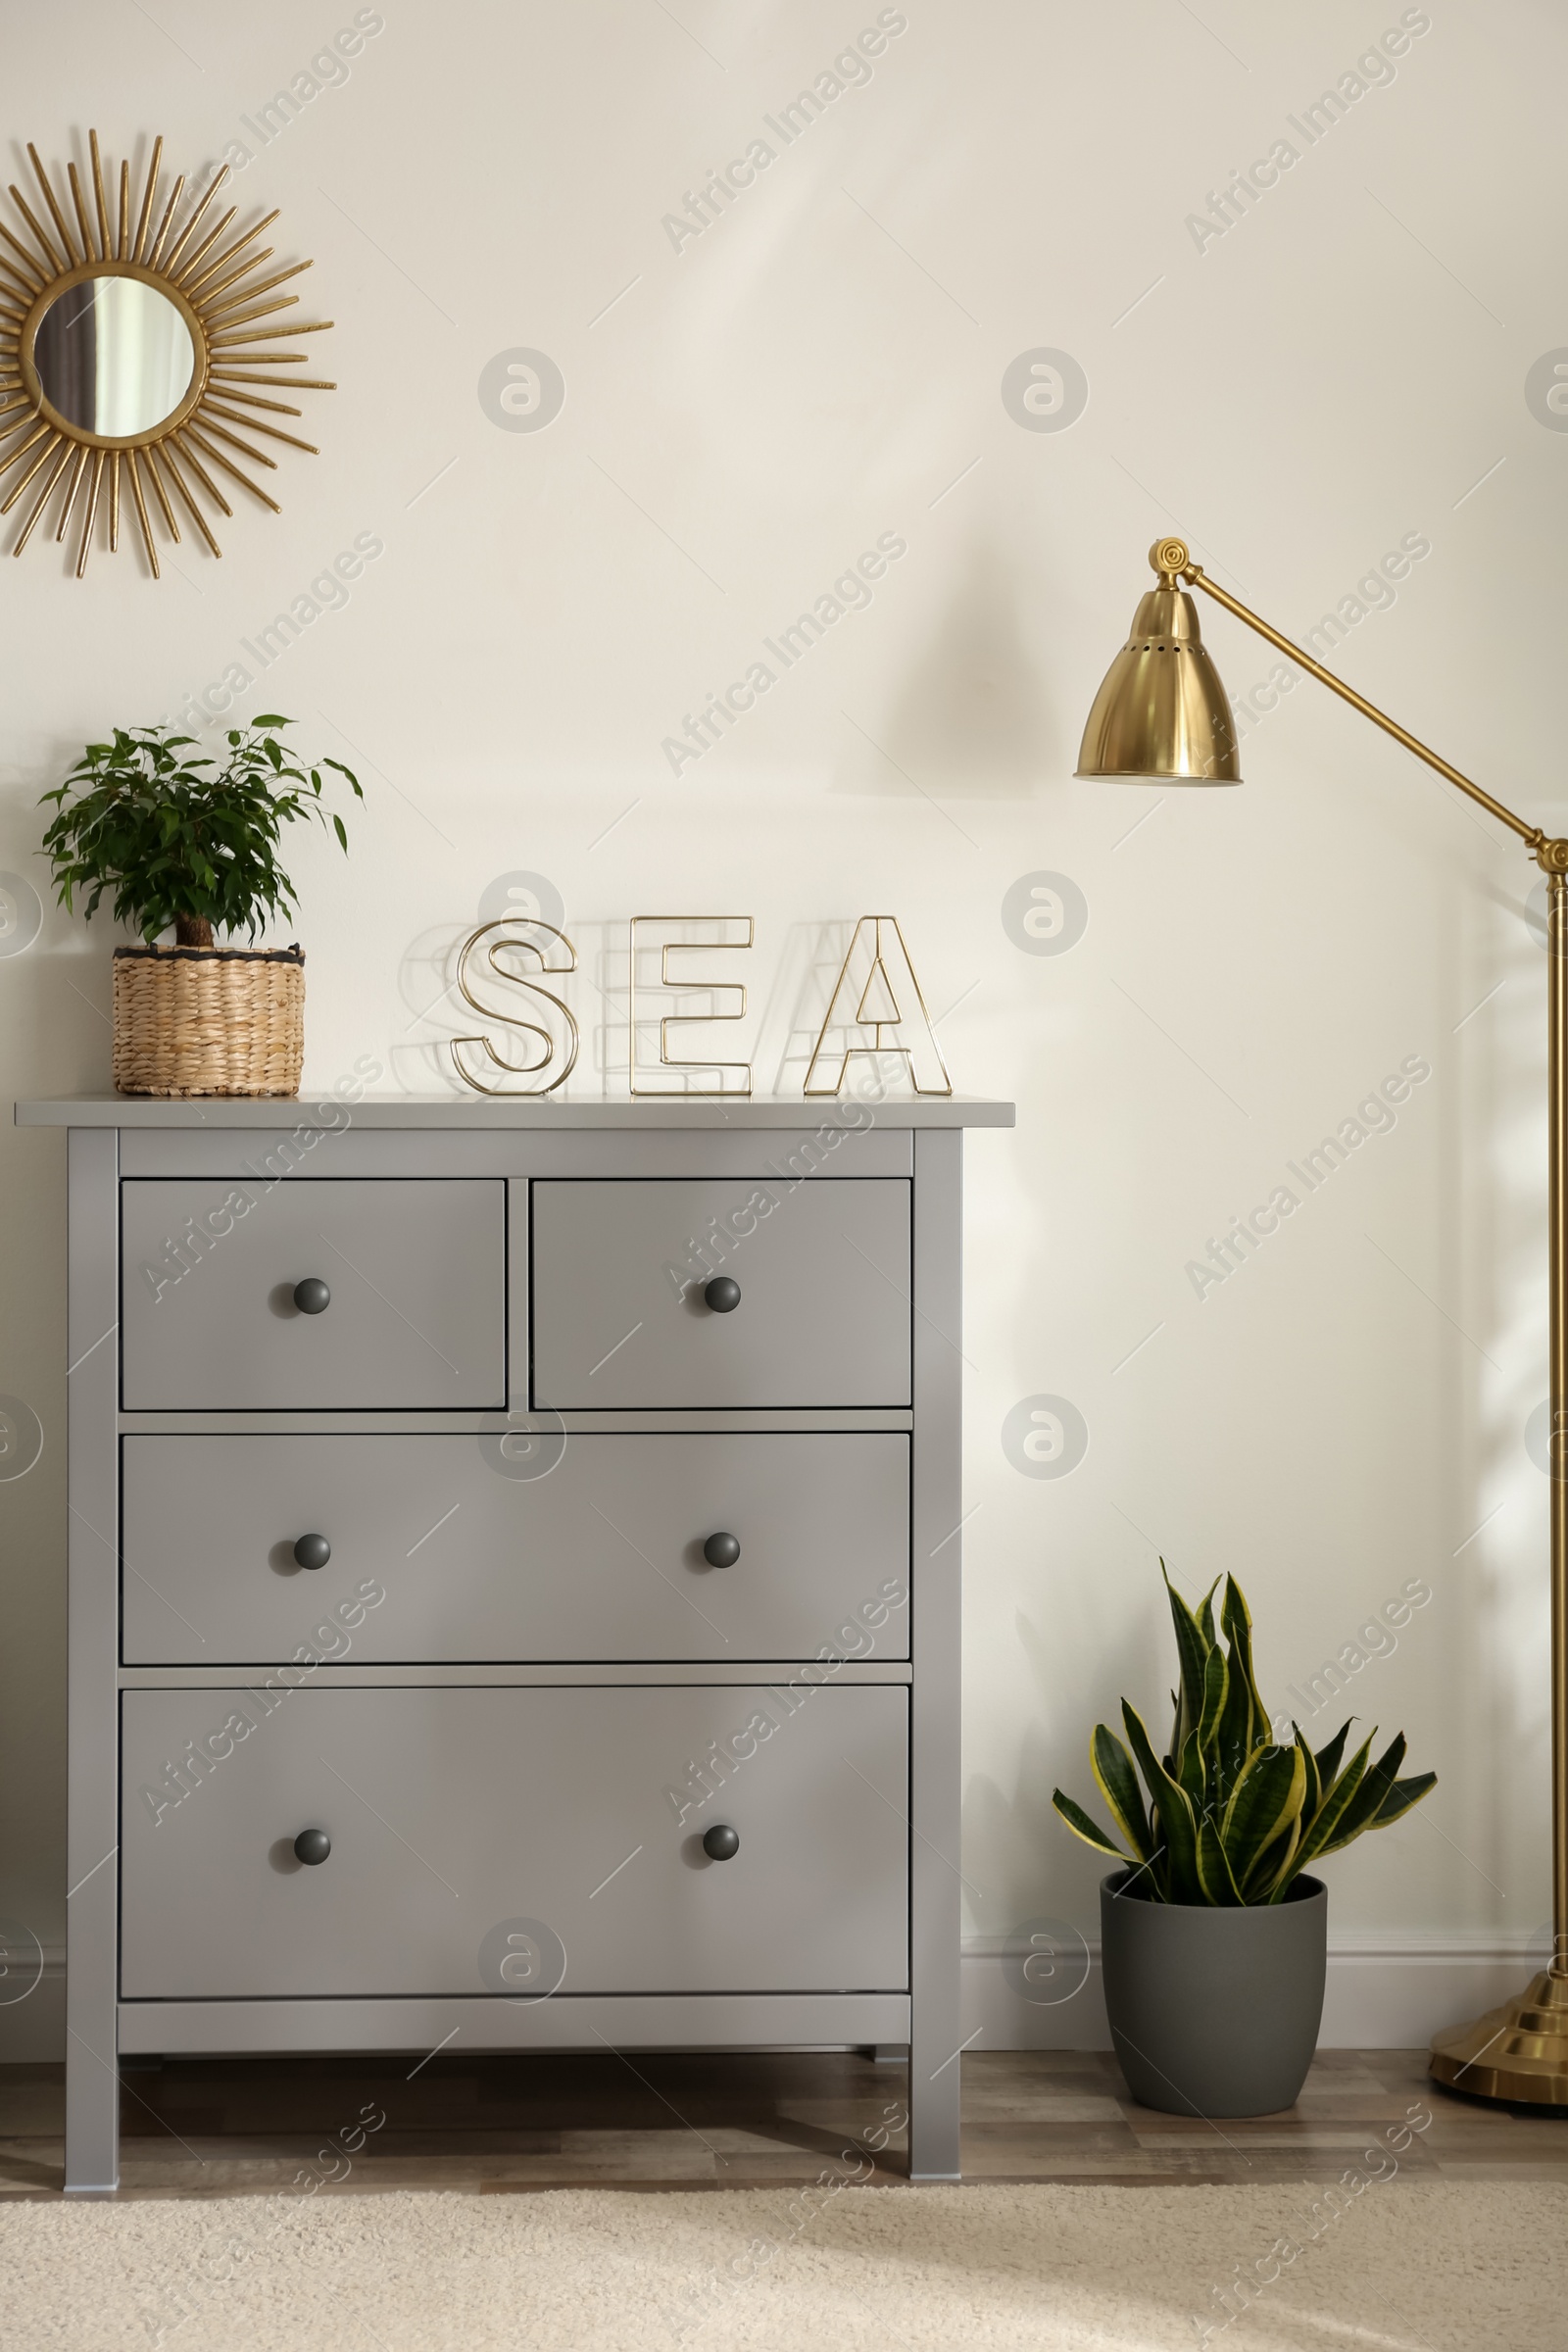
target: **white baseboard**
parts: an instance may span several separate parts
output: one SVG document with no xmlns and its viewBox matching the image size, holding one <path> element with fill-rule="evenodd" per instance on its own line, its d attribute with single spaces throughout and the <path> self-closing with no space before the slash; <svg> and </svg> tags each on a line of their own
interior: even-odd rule
<svg viewBox="0 0 1568 2352">
<path fill-rule="evenodd" d="M 1518 1991 L 1547 1956 L 1539 1938 L 1513 1940 L 1452 1932 L 1353 1933 L 1332 1938 L 1320 2047 L 1333 2048 L 1421 2047 L 1440 2029 L 1477 2016 Z M 1111 2046 L 1102 1988 L 1098 1945 L 1088 1946 L 1088 1972 L 1076 1989 L 1054 2003 L 1026 1999 L 1016 1986 L 999 1949 L 976 1944 L 965 1949 L 962 1965 L 962 2035 L 976 2049 L 1107 2049 Z M 0 2002 L 0 2064 L 59 2062 L 66 2052 L 64 1948 L 45 1946 L 42 1976 L 24 1999 Z M 1083 1975 L 1082 1954 L 1075 1969 L 1063 1962 L 1063 1986 Z"/>
<path fill-rule="evenodd" d="M 1325 2048 L 1421 2047 L 1441 2029 L 1478 2016 L 1521 1989 L 1547 1957 L 1544 1942 L 1444 1931 L 1362 1932 L 1330 1937 L 1327 1990 L 1319 2045 Z M 1064 1996 L 1054 2001 L 1026 1998 L 1000 1949 L 966 1945 L 962 1965 L 962 2032 L 972 2049 L 1108 2049 L 1111 2045 L 1102 1993 L 1098 1944 L 1089 1944 L 1087 1977 L 1082 1952 L 1059 1951 L 1054 1964 Z"/>
</svg>

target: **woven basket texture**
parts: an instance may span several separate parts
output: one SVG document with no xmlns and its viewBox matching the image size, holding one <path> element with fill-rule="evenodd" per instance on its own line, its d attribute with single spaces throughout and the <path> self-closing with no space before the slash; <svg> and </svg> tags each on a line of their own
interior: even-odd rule
<svg viewBox="0 0 1568 2352">
<path fill-rule="evenodd" d="M 291 951 L 122 948 L 113 958 L 113 1078 L 122 1094 L 172 1098 L 298 1095 L 303 1056 L 305 978 L 302 953 Z"/>
</svg>

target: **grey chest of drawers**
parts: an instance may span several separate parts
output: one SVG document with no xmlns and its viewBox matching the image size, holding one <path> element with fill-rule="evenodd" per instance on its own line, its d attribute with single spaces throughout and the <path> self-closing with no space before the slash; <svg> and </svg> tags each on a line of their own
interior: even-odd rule
<svg viewBox="0 0 1568 2352">
<path fill-rule="evenodd" d="M 19 1104 L 20 1123 L 70 1129 L 68 2188 L 102 2195 L 118 2184 L 118 2056 L 147 2054 L 908 2044 L 911 2175 L 958 2174 L 960 1163 L 964 1126 L 1011 1124 L 1008 1104 L 945 1102 L 509 1103 L 442 1098 L 324 1105 L 88 1100 Z"/>
</svg>

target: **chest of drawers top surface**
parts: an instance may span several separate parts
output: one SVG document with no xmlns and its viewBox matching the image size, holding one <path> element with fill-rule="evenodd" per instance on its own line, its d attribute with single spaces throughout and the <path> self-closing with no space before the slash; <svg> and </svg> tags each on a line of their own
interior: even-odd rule
<svg viewBox="0 0 1568 2352">
<path fill-rule="evenodd" d="M 809 1130 L 821 1122 L 909 1130 L 1014 1126 L 1016 1106 L 1004 1101 L 958 1096 L 891 1100 L 873 1104 L 847 1099 L 793 1096 L 738 1098 L 672 1097 L 635 1102 L 550 1098 L 507 1100 L 463 1096 L 366 1095 L 352 1104 L 316 1099 L 231 1098 L 173 1101 L 86 1093 L 76 1096 L 17 1101 L 15 1122 L 22 1126 L 201 1131 L 285 1129 L 317 1117 L 339 1127 L 348 1119 L 365 1130 L 528 1132 L 703 1130 L 731 1133 L 748 1130 Z"/>
</svg>

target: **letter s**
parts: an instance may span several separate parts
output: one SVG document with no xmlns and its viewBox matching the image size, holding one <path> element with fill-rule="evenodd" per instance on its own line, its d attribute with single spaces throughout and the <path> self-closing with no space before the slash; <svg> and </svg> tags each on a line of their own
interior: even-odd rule
<svg viewBox="0 0 1568 2352">
<path fill-rule="evenodd" d="M 1421 532 L 1411 532 L 1403 535 L 1399 544 L 1401 549 L 1415 560 L 1423 560 L 1431 553 L 1431 541 Z"/>
<path fill-rule="evenodd" d="M 378 558 L 384 551 L 384 542 L 375 534 L 368 531 L 358 533 L 353 542 L 354 549 L 370 561 Z M 382 28 L 378 22 L 377 29 Z"/>
<path fill-rule="evenodd" d="M 1418 1055 L 1411 1055 L 1404 1058 L 1399 1066 L 1401 1071 L 1416 1083 L 1425 1082 L 1432 1074 L 1430 1063 Z"/>
<path fill-rule="evenodd" d="M 907 543 L 901 535 L 891 530 L 879 535 L 876 544 L 879 550 L 893 560 L 900 560 L 907 551 Z M 906 21 L 901 20 L 900 29 L 904 29 Z M 884 21 L 887 14 L 892 12 L 884 12 Z"/>
<path fill-rule="evenodd" d="M 497 960 L 506 951 L 533 956 L 543 972 L 569 973 L 576 969 L 575 952 L 563 933 L 537 917 L 506 916 L 482 926 L 466 939 L 458 961 L 457 984 L 469 1005 L 510 1031 L 519 1031 L 544 1047 L 543 1057 L 516 1061 L 498 1052 L 486 1033 L 452 1038 L 449 1046 L 460 1075 L 476 1091 L 492 1095 L 538 1096 L 563 1083 L 575 1063 L 579 1041 L 576 1021 L 562 998 Z M 542 1013 L 547 1006 L 559 1017 L 551 1028 L 527 1014 Z M 470 967 L 483 945 L 482 969 L 470 975 Z M 466 1058 L 464 1048 L 475 1050 Z"/>
</svg>

